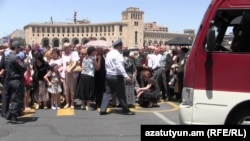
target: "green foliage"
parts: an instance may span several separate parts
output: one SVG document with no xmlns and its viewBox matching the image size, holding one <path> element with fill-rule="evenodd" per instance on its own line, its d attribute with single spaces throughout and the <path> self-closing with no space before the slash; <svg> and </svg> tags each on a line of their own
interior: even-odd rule
<svg viewBox="0 0 250 141">
<path fill-rule="evenodd" d="M 18 40 L 21 46 L 26 46 L 26 43 L 24 38 L 19 37 L 15 37 L 15 38 L 12 39 L 14 40 Z"/>
</svg>

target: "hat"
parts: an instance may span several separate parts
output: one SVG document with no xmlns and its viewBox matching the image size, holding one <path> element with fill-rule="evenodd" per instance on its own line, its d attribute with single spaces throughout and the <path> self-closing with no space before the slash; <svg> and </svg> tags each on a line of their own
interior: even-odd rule
<svg viewBox="0 0 250 141">
<path fill-rule="evenodd" d="M 63 45 L 63 48 L 61 49 L 65 49 L 67 47 L 71 47 L 71 44 L 69 42 L 65 42 Z"/>
<path fill-rule="evenodd" d="M 19 47 L 20 45 L 19 41 L 16 40 L 12 42 L 11 45 L 13 47 Z"/>
<path fill-rule="evenodd" d="M 122 39 L 120 38 L 114 42 L 113 45 L 115 47 L 122 44 Z"/>
</svg>

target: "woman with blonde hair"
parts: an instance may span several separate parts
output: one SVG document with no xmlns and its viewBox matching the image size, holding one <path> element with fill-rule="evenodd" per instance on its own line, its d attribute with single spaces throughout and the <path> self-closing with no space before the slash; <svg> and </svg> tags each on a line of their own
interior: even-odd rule
<svg viewBox="0 0 250 141">
<path fill-rule="evenodd" d="M 62 77 L 65 79 L 64 84 L 64 92 L 66 100 L 66 104 L 64 107 L 64 108 L 68 108 L 69 107 L 73 109 L 74 109 L 74 93 L 77 82 L 77 81 L 79 74 L 80 73 L 73 72 L 73 70 L 80 58 L 78 53 L 77 51 L 73 51 L 72 46 L 72 45 L 67 42 L 65 44 L 64 42 L 63 49 L 64 53 L 62 55 L 63 68 L 62 73 L 63 73 Z M 71 64 L 70 66 L 68 65 Z"/>
</svg>

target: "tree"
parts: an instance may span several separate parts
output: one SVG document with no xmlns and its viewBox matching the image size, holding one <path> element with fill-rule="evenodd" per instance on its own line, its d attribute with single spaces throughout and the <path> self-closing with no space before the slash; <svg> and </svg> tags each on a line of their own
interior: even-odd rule
<svg viewBox="0 0 250 141">
<path fill-rule="evenodd" d="M 20 45 L 22 46 L 26 46 L 26 43 L 24 38 L 18 37 L 14 37 L 13 40 L 15 40 L 19 41 Z"/>
</svg>

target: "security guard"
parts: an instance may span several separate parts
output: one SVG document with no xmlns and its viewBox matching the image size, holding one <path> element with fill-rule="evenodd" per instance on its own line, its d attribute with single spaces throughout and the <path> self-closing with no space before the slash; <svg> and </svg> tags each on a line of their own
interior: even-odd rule
<svg viewBox="0 0 250 141">
<path fill-rule="evenodd" d="M 24 76 L 24 72 L 26 71 L 27 67 L 24 63 L 22 59 L 17 55 L 20 51 L 21 49 L 20 45 L 18 41 L 14 41 L 11 43 L 10 50 L 11 50 L 9 54 L 5 57 L 4 62 L 1 67 L 5 70 L 4 81 L 4 86 L 3 95 L 4 95 L 10 99 L 10 104 L 4 106 L 9 106 L 5 112 L 4 115 L 7 120 L 10 120 L 11 123 L 17 123 L 17 118 L 19 114 L 20 114 L 23 107 L 23 103 L 22 105 L 23 100 L 24 88 L 23 84 Z"/>
</svg>

